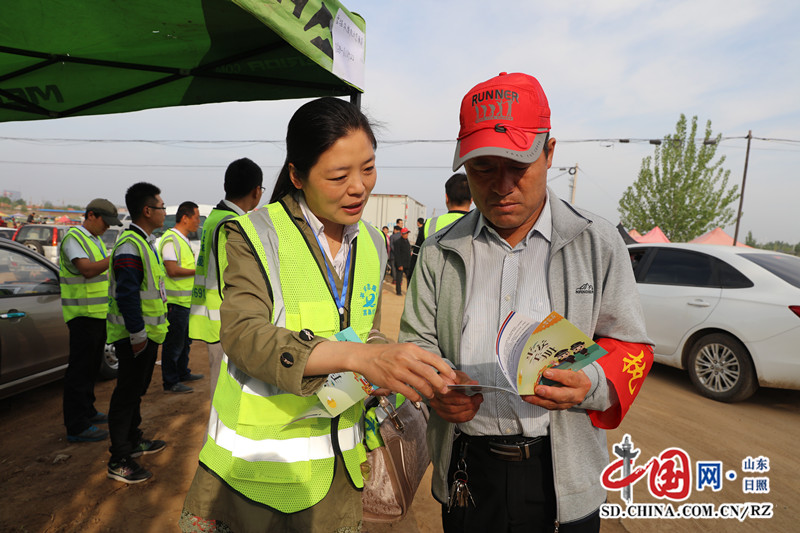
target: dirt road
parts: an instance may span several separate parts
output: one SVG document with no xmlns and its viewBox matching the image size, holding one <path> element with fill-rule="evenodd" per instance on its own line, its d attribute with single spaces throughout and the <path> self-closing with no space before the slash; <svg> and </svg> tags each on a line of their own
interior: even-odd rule
<svg viewBox="0 0 800 533">
<path fill-rule="evenodd" d="M 168 440 L 166 451 L 142 458 L 142 463 L 155 474 L 149 482 L 129 486 L 106 479 L 107 442 L 75 444 L 66 442 L 61 413 L 61 381 L 0 402 L 0 532 L 70 532 L 159 533 L 175 531 L 183 500 L 194 473 L 208 415 L 209 393 L 207 380 L 192 383 L 196 392 L 184 395 L 167 395 L 162 392 L 159 366 L 142 408 L 146 436 Z M 629 532 L 740 531 L 793 532 L 800 518 L 800 505 L 795 502 L 800 486 L 795 446 L 800 440 L 800 391 L 760 390 L 752 400 L 734 405 L 720 404 L 701 397 L 691 389 L 687 376 L 675 370 L 656 366 L 643 391 L 620 428 L 608 433 L 609 449 L 627 433 L 640 451 L 635 464 L 639 467 L 671 446 L 684 449 L 693 468 L 697 461 L 722 461 L 722 473 L 735 472 L 736 480 L 723 479 L 720 491 L 694 489 L 684 503 L 721 504 L 751 502 L 772 504 L 774 517 L 768 520 L 636 519 L 604 519 L 602 533 Z M 440 533 L 439 506 L 431 497 L 427 477 L 417 494 L 412 510 L 403 522 L 391 525 L 365 524 L 369 533 L 399 532 Z M 384 332 L 396 339 L 403 299 L 384 289 Z M 749 456 L 770 458 L 769 473 L 742 473 L 742 460 Z M 770 494 L 744 494 L 743 477 L 768 478 Z M 194 372 L 207 373 L 207 355 L 203 342 L 192 347 L 191 365 Z M 633 486 L 633 503 L 667 502 L 650 497 L 646 476 Z M 96 386 L 97 407 L 106 410 L 113 388 L 113 382 L 102 382 Z M 610 492 L 609 503 L 621 503 L 618 492 Z"/>
</svg>

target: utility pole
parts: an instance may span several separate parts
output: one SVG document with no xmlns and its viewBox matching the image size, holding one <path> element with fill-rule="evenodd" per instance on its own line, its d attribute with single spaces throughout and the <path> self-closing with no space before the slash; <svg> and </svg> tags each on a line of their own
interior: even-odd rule
<svg viewBox="0 0 800 533">
<path fill-rule="evenodd" d="M 736 246 L 738 238 L 739 229 L 743 203 L 749 158 L 750 147 L 752 138 L 752 130 L 748 130 L 747 140 L 746 157 L 745 159 L 744 168 L 741 191 L 740 192 L 740 199 L 736 221 L 735 232 L 732 245 Z"/>
</svg>

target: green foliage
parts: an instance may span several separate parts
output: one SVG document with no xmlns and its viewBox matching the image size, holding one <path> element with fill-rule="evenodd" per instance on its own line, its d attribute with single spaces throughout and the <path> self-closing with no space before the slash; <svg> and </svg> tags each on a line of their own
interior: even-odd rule
<svg viewBox="0 0 800 533">
<path fill-rule="evenodd" d="M 0 205 L 6 205 L 11 206 L 12 204 L 11 199 L 5 196 L 0 196 Z"/>
<path fill-rule="evenodd" d="M 772 241 L 765 243 L 758 243 L 753 236 L 751 231 L 748 231 L 747 238 L 746 236 L 745 244 L 752 247 L 767 250 L 785 253 L 791 255 L 800 256 L 800 242 L 793 245 L 783 241 Z"/>
<path fill-rule="evenodd" d="M 737 185 L 727 189 L 730 171 L 723 168 L 724 155 L 714 162 L 717 145 L 721 139 L 721 135 L 712 138 L 711 121 L 707 121 L 703 142 L 696 144 L 697 126 L 697 116 L 692 117 L 691 128 L 687 133 L 687 117 L 682 113 L 676 125 L 676 133 L 665 136 L 661 144 L 656 146 L 654 155 L 643 158 L 638 178 L 624 193 L 618 207 L 622 223 L 626 228 L 635 229 L 643 234 L 658 225 L 670 240 L 676 242 L 686 242 L 719 226 L 725 226 L 736 217 L 731 204 L 739 198 Z"/>
</svg>

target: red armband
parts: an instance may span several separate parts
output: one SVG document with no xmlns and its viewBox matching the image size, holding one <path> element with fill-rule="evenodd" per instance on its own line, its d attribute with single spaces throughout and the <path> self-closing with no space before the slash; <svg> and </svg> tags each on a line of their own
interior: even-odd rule
<svg viewBox="0 0 800 533">
<path fill-rule="evenodd" d="M 618 427 L 640 390 L 653 362 L 653 348 L 650 344 L 630 343 L 608 338 L 601 338 L 595 341 L 609 353 L 596 361 L 603 369 L 610 386 L 614 388 L 618 401 L 605 411 L 588 411 L 589 415 L 594 426 L 604 429 L 613 429 Z"/>
</svg>

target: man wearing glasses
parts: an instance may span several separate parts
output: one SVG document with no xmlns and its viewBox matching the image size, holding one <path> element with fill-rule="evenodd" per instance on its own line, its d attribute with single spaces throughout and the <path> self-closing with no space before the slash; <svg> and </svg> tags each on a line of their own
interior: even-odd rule
<svg viewBox="0 0 800 533">
<path fill-rule="evenodd" d="M 140 403 L 150 384 L 159 346 L 164 340 L 168 328 L 164 269 L 154 248 L 156 238 L 151 234 L 164 223 L 166 210 L 158 187 L 148 183 L 140 182 L 130 187 L 125 196 L 125 202 L 132 219 L 131 225 L 120 237 L 112 252 L 109 269 L 109 309 L 107 319 L 107 342 L 114 343 L 119 363 L 117 383 L 109 406 L 108 421 L 111 443 L 107 477 L 129 484 L 143 482 L 151 477 L 152 473 L 140 466 L 135 460 L 138 456 L 160 452 L 166 445 L 165 441 L 144 439 L 140 428 L 141 418 Z"/>
</svg>

